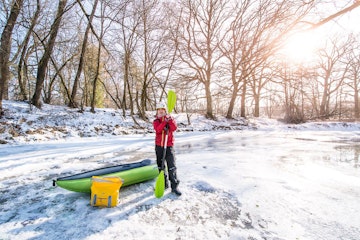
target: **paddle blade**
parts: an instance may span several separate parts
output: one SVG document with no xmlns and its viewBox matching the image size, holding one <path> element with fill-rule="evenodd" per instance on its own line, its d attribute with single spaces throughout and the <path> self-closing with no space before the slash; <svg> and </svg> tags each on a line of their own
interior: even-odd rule
<svg viewBox="0 0 360 240">
<path fill-rule="evenodd" d="M 164 170 L 161 170 L 156 181 L 154 193 L 156 198 L 161 198 L 163 196 L 165 189 L 165 177 Z"/>
<path fill-rule="evenodd" d="M 176 95 L 174 91 L 173 90 L 169 90 L 168 93 L 168 98 L 167 103 L 168 111 L 169 115 L 173 110 L 176 104 Z"/>
</svg>

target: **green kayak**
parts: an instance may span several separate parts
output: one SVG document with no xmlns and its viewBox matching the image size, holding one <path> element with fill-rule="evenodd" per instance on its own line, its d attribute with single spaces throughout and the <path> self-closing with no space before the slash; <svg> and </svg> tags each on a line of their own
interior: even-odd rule
<svg viewBox="0 0 360 240">
<path fill-rule="evenodd" d="M 103 176 L 120 177 L 123 181 L 122 186 L 127 186 L 138 183 L 146 181 L 153 179 L 158 176 L 159 172 L 156 164 L 151 164 L 151 160 L 145 159 L 144 161 L 138 162 L 107 167 L 69 176 L 60 178 L 53 180 L 53 184 L 63 188 L 71 191 L 78 192 L 91 193 L 91 176 Z"/>
</svg>

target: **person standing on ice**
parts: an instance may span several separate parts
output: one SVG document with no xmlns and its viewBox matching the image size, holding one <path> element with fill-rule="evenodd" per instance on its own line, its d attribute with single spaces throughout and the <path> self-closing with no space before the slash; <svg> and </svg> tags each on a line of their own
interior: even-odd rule
<svg viewBox="0 0 360 240">
<path fill-rule="evenodd" d="M 172 192 L 179 196 L 182 194 L 178 189 L 179 181 L 177 178 L 175 158 L 173 146 L 174 146 L 174 138 L 173 133 L 176 131 L 177 127 L 176 121 L 171 116 L 167 114 L 166 109 L 167 105 L 163 102 L 160 102 L 157 106 L 156 113 L 156 117 L 153 122 L 153 126 L 156 133 L 155 140 L 155 149 L 159 171 L 162 169 L 162 161 L 164 150 L 164 145 L 166 133 L 168 129 L 168 136 L 165 159 L 168 173 L 165 169 L 165 189 L 169 188 L 168 182 L 168 178 L 169 178 L 171 185 Z"/>
</svg>

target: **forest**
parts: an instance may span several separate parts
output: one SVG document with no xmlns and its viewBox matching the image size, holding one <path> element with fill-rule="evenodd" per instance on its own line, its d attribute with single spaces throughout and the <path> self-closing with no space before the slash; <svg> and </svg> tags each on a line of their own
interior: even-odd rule
<svg viewBox="0 0 360 240">
<path fill-rule="evenodd" d="M 3 100 L 28 101 L 30 108 L 41 108 L 43 104 L 64 105 L 84 111 L 88 107 L 92 113 L 98 108 L 114 108 L 146 120 L 146 111 L 154 110 L 157 103 L 166 98 L 168 89 L 174 89 L 178 98 L 176 112 L 201 113 L 212 120 L 220 115 L 230 119 L 241 117 L 257 117 L 280 118 L 289 123 L 300 123 L 309 120 L 325 120 L 330 119 L 355 120 L 360 117 L 359 95 L 360 87 L 360 50 L 359 32 L 342 30 L 338 20 L 359 9 L 360 1 L 344 1 L 288 0 L 246 0 L 240 1 L 226 0 L 56 0 L 1 0 L 0 5 L 0 117 L 4 115 Z M 311 58 L 294 60 L 285 49 L 293 37 L 298 35 L 306 36 L 301 41 L 309 40 L 318 45 L 311 53 Z M 304 53 L 307 49 L 299 43 L 290 47 Z M 339 26 L 340 31 L 331 31 L 334 25 Z M 321 31 L 325 33 L 318 39 L 316 34 Z"/>
</svg>

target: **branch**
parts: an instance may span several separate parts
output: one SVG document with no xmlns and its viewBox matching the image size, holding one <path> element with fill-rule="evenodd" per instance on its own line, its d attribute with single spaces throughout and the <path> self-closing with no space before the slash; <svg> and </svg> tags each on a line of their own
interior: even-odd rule
<svg viewBox="0 0 360 240">
<path fill-rule="evenodd" d="M 350 6 L 334 14 L 333 14 L 326 18 L 318 22 L 319 23 L 312 24 L 312 27 L 309 29 L 313 29 L 325 24 L 326 23 L 346 13 L 351 11 L 356 8 L 360 6 L 360 0 L 355 0 L 353 4 Z"/>
</svg>

